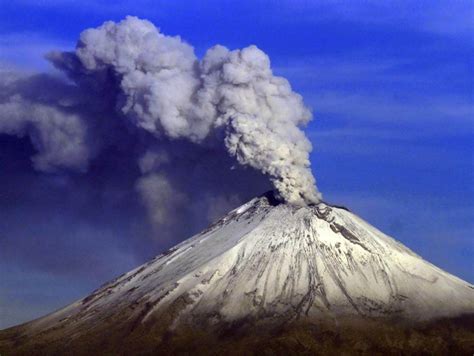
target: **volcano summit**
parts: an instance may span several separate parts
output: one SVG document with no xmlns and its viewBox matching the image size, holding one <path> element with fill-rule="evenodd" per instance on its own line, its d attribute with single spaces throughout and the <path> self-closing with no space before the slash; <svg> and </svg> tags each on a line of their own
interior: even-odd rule
<svg viewBox="0 0 474 356">
<path fill-rule="evenodd" d="M 141 266 L 104 285 L 87 297 L 43 318 L 0 332 L 0 353 L 9 354 L 173 354 L 181 352 L 216 354 L 223 352 L 240 354 L 261 351 L 276 353 L 294 352 L 303 353 L 333 352 L 394 353 L 418 353 L 471 352 L 473 345 L 474 286 L 432 265 L 393 239 L 385 235 L 346 209 L 322 202 L 304 207 L 279 202 L 272 193 L 267 193 L 232 211 L 205 230 Z"/>
</svg>

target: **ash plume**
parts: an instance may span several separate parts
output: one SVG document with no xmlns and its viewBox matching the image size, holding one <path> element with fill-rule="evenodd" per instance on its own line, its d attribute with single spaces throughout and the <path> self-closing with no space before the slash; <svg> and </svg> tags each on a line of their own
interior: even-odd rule
<svg viewBox="0 0 474 356">
<path fill-rule="evenodd" d="M 310 169 L 309 154 L 312 146 L 301 129 L 312 117 L 298 93 L 293 92 L 287 80 L 273 75 L 268 56 L 255 46 L 232 51 L 220 45 L 210 48 L 201 60 L 195 57 L 193 48 L 178 37 L 165 36 L 150 22 L 133 17 L 128 17 L 119 23 L 107 22 L 98 28 L 88 29 L 81 34 L 74 52 L 51 52 L 47 58 L 70 79 L 42 75 L 27 76 L 16 73 L 3 73 L 0 85 L 0 133 L 19 136 L 29 136 L 38 153 L 32 158 L 35 169 L 46 172 L 69 171 L 86 172 L 91 164 L 106 161 L 108 154 L 123 155 L 137 163 L 130 170 L 136 181 L 134 188 L 140 195 L 152 221 L 163 237 L 187 229 L 176 222 L 185 218 L 191 226 L 200 220 L 211 220 L 243 201 L 267 189 L 270 181 L 282 200 L 299 205 L 317 202 L 321 197 Z"/>
</svg>

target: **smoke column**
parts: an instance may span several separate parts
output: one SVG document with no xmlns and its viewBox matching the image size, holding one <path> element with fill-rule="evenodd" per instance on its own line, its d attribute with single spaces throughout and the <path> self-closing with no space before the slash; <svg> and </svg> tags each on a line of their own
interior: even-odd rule
<svg viewBox="0 0 474 356">
<path fill-rule="evenodd" d="M 299 205 L 317 202 L 321 197 L 310 169 L 309 155 L 311 144 L 301 129 L 312 117 L 298 93 L 293 92 L 287 80 L 273 75 L 268 56 L 255 46 L 231 51 L 220 45 L 210 48 L 201 60 L 196 59 L 193 48 L 178 37 L 165 36 L 150 22 L 133 17 L 128 17 L 119 23 L 107 22 L 98 28 L 88 29 L 81 33 L 75 52 L 55 52 L 47 57 L 69 80 L 46 75 L 27 76 L 16 73 L 2 73 L 0 97 L 0 133 L 29 137 L 38 153 L 32 158 L 35 169 L 46 172 L 86 172 L 91 163 L 104 161 L 110 153 L 132 157 L 136 164 L 136 183 L 134 188 L 140 195 L 152 221 L 163 235 L 176 232 L 176 222 L 185 217 L 189 224 L 200 219 L 211 220 L 250 196 L 261 193 L 270 181 L 282 200 Z"/>
</svg>

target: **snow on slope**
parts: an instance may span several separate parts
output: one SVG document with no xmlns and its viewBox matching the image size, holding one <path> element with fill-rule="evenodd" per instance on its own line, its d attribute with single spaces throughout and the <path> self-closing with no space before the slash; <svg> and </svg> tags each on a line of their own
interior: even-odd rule
<svg viewBox="0 0 474 356">
<path fill-rule="evenodd" d="M 396 241 L 382 233 L 349 211 L 321 203 L 315 206 L 301 207 L 276 203 L 270 194 L 252 200 L 234 210 L 206 230 L 136 269 L 103 286 L 88 297 L 64 309 L 31 323 L 33 329 L 47 327 L 59 322 L 67 324 L 106 318 L 109 313 L 123 313 L 125 317 L 144 322 L 181 300 L 186 301 L 174 321 L 200 319 L 218 322 L 251 317 L 263 318 L 281 317 L 290 319 L 303 316 L 318 318 L 323 316 L 354 315 L 401 317 L 416 320 L 474 312 L 474 287 L 432 265 Z"/>
</svg>

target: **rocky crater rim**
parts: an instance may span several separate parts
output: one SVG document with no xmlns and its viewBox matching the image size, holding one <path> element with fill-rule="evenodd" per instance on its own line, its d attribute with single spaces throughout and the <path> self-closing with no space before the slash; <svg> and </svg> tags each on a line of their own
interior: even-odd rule
<svg viewBox="0 0 474 356">
<path fill-rule="evenodd" d="M 275 206 L 284 205 L 291 206 L 297 209 L 300 208 L 310 207 L 314 207 L 322 205 L 325 205 L 333 208 L 342 209 L 350 212 L 351 210 L 345 206 L 341 205 L 333 204 L 324 200 L 320 200 L 319 202 L 315 203 L 311 203 L 303 206 L 290 203 L 287 202 L 282 199 L 275 190 L 270 190 L 257 197 L 258 200 L 265 199 L 270 206 Z"/>
</svg>

